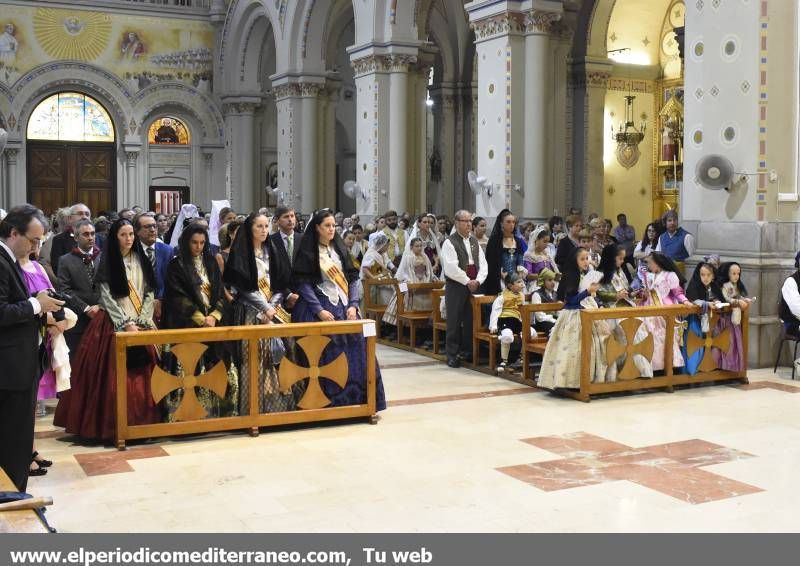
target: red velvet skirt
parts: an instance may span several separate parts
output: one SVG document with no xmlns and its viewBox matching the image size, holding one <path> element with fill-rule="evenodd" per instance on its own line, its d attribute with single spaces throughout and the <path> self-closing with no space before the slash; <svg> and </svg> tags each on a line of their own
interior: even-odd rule
<svg viewBox="0 0 800 566">
<path fill-rule="evenodd" d="M 116 432 L 116 361 L 114 345 L 114 329 L 108 314 L 103 311 L 91 320 L 84 333 L 76 356 L 72 364 L 71 389 L 62 393 L 54 418 L 54 425 L 65 427 L 67 432 L 89 439 L 113 440 Z M 156 362 L 155 349 L 148 345 L 146 364 L 136 368 L 129 368 L 127 378 L 127 416 L 129 425 L 158 423 L 162 421 L 160 410 L 153 400 L 150 384 L 150 377 Z"/>
</svg>

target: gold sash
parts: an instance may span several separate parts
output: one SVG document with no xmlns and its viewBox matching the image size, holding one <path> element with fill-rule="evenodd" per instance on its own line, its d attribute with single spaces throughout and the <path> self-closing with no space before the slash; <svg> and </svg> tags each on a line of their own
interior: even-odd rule
<svg viewBox="0 0 800 566">
<path fill-rule="evenodd" d="M 271 301 L 273 294 L 269 282 L 265 277 L 258 280 L 258 286 L 260 291 L 267 301 Z M 272 305 L 276 312 L 274 316 L 280 323 L 291 323 L 291 316 L 281 305 Z"/>
<path fill-rule="evenodd" d="M 131 280 L 129 278 L 128 280 L 129 296 L 128 296 L 137 315 L 140 315 L 143 305 L 142 300 L 139 295 Z"/>
<path fill-rule="evenodd" d="M 210 306 L 211 294 L 211 289 L 209 281 L 202 281 L 200 288 L 202 294 L 205 299 L 205 303 Z"/>
<path fill-rule="evenodd" d="M 337 286 L 345 303 L 349 300 L 349 285 L 342 271 L 333 261 L 328 255 L 320 253 L 320 267 L 330 280 L 334 282 Z"/>
</svg>

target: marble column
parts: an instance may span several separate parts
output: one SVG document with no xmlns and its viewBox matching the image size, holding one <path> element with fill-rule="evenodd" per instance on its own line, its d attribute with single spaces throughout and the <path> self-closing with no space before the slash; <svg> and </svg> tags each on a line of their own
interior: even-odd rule
<svg viewBox="0 0 800 566">
<path fill-rule="evenodd" d="M 118 207 L 129 206 L 135 202 L 140 202 L 137 198 L 137 164 L 140 153 L 139 149 L 133 150 L 127 148 L 125 152 L 126 158 L 126 184 L 123 203 L 118 203 Z M 149 206 L 149 203 L 145 203 L 145 206 Z"/>
<path fill-rule="evenodd" d="M 327 206 L 333 206 L 336 202 L 343 183 L 350 178 L 351 172 L 344 170 L 340 170 L 341 177 L 337 184 L 336 171 L 337 162 L 336 145 L 336 114 L 339 97 L 340 80 L 329 80 L 325 88 L 320 95 L 320 120 L 323 130 L 320 136 L 320 182 L 319 201 Z"/>
<path fill-rule="evenodd" d="M 551 89 L 551 74 L 549 62 L 549 35 L 552 25 L 562 17 L 559 12 L 533 10 L 527 14 L 525 38 L 525 156 L 523 185 L 524 195 L 521 213 L 527 219 L 545 220 L 549 215 L 547 205 L 549 169 L 552 165 L 547 155 L 548 141 L 553 139 L 549 134 L 548 127 L 549 115 L 552 108 Z"/>
<path fill-rule="evenodd" d="M 276 101 L 278 113 L 278 149 L 279 185 L 286 196 L 286 203 L 300 211 L 308 213 L 319 207 L 317 193 L 319 181 L 319 160 L 320 148 L 318 136 L 320 128 L 319 96 L 324 84 L 320 82 L 288 82 L 274 86 L 273 91 Z"/>
<path fill-rule="evenodd" d="M 526 157 L 524 145 L 525 113 L 525 14 L 518 12 L 507 11 L 506 2 L 491 4 L 474 2 L 466 6 L 475 35 L 478 78 L 477 174 L 487 178 L 491 185 L 491 191 L 485 191 L 476 197 L 475 209 L 478 214 L 491 222 L 505 206 L 517 211 L 522 208 L 521 197 L 518 193 L 511 193 L 507 188 L 515 184 L 522 184 Z"/>
<path fill-rule="evenodd" d="M 254 210 L 258 201 L 256 194 L 260 189 L 256 184 L 255 174 L 254 113 L 260 102 L 258 98 L 225 97 L 223 101 L 223 111 L 230 136 L 228 147 L 228 151 L 230 162 L 230 175 L 227 189 L 232 206 L 237 210 L 248 212 Z"/>
<path fill-rule="evenodd" d="M 15 189 L 17 181 L 18 183 L 17 170 L 17 164 L 19 149 L 6 147 L 4 151 L 6 162 L 6 188 L 5 192 L 6 198 L 5 207 L 6 209 L 10 208 L 15 201 Z M 20 191 L 16 191 L 18 195 Z"/>
<path fill-rule="evenodd" d="M 603 158 L 604 138 L 607 133 L 604 128 L 604 116 L 605 98 L 612 67 L 606 60 L 595 60 L 588 57 L 581 61 L 573 62 L 573 118 L 572 122 L 573 140 L 573 149 L 572 202 L 567 202 L 567 207 L 575 206 L 582 209 L 585 215 L 595 211 L 602 213 L 604 168 Z"/>
<path fill-rule="evenodd" d="M 435 127 L 433 143 L 438 152 L 441 163 L 441 178 L 430 186 L 436 191 L 436 199 L 430 203 L 436 213 L 452 214 L 455 210 L 455 195 L 464 183 L 458 183 L 454 174 L 456 157 L 458 144 L 457 139 L 457 113 L 459 97 L 456 93 L 456 89 L 451 85 L 442 85 L 432 93 L 431 97 L 434 102 L 433 109 Z"/>
<path fill-rule="evenodd" d="M 429 178 L 429 157 L 432 147 L 429 147 L 427 133 L 430 112 L 426 104 L 431 65 L 426 61 L 421 61 L 413 69 L 409 95 L 410 108 L 413 115 L 409 121 L 414 125 L 409 138 L 411 151 L 410 155 L 409 176 L 413 181 L 408 184 L 410 188 L 406 203 L 406 210 L 415 213 L 421 213 L 427 209 L 427 198 Z"/>
<path fill-rule="evenodd" d="M 416 58 L 404 56 L 394 56 L 390 59 L 389 82 L 390 111 L 389 116 L 389 133 L 391 140 L 389 147 L 389 181 L 388 208 L 393 209 L 399 213 L 405 212 L 408 202 L 409 172 L 409 142 L 410 132 L 414 131 L 413 123 L 409 128 L 409 65 L 415 62 Z"/>
</svg>

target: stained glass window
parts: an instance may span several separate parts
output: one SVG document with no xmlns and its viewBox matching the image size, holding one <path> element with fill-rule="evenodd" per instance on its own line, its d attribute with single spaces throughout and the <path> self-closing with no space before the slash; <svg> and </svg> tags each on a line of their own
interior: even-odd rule
<svg viewBox="0 0 800 566">
<path fill-rule="evenodd" d="M 173 117 L 162 117 L 154 121 L 149 128 L 148 139 L 150 144 L 188 145 L 190 141 L 189 132 L 183 122 Z"/>
<path fill-rule="evenodd" d="M 108 113 L 103 106 L 93 99 L 80 93 L 69 92 L 52 95 L 39 104 L 30 117 L 27 134 L 28 139 L 71 141 L 112 142 L 115 140 L 113 124 Z"/>
</svg>

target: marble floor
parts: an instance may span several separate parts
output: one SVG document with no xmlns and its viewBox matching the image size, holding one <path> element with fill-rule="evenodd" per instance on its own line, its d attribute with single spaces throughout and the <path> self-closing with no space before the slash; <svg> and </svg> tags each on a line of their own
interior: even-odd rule
<svg viewBox="0 0 800 566">
<path fill-rule="evenodd" d="M 428 358 L 380 346 L 379 354 L 389 406 L 377 426 L 359 423 L 302 427 L 262 433 L 257 439 L 238 433 L 167 439 L 132 445 L 128 451 L 74 444 L 74 438 L 51 426 L 52 412 L 37 421 L 37 449 L 55 463 L 46 476 L 30 479 L 29 492 L 56 500 L 48 512 L 50 523 L 62 532 L 320 531 L 355 532 L 702 532 L 799 531 L 800 381 L 791 382 L 789 369 L 752 371 L 750 386 L 723 385 L 603 398 L 584 404 L 467 369 L 451 369 Z"/>
</svg>

